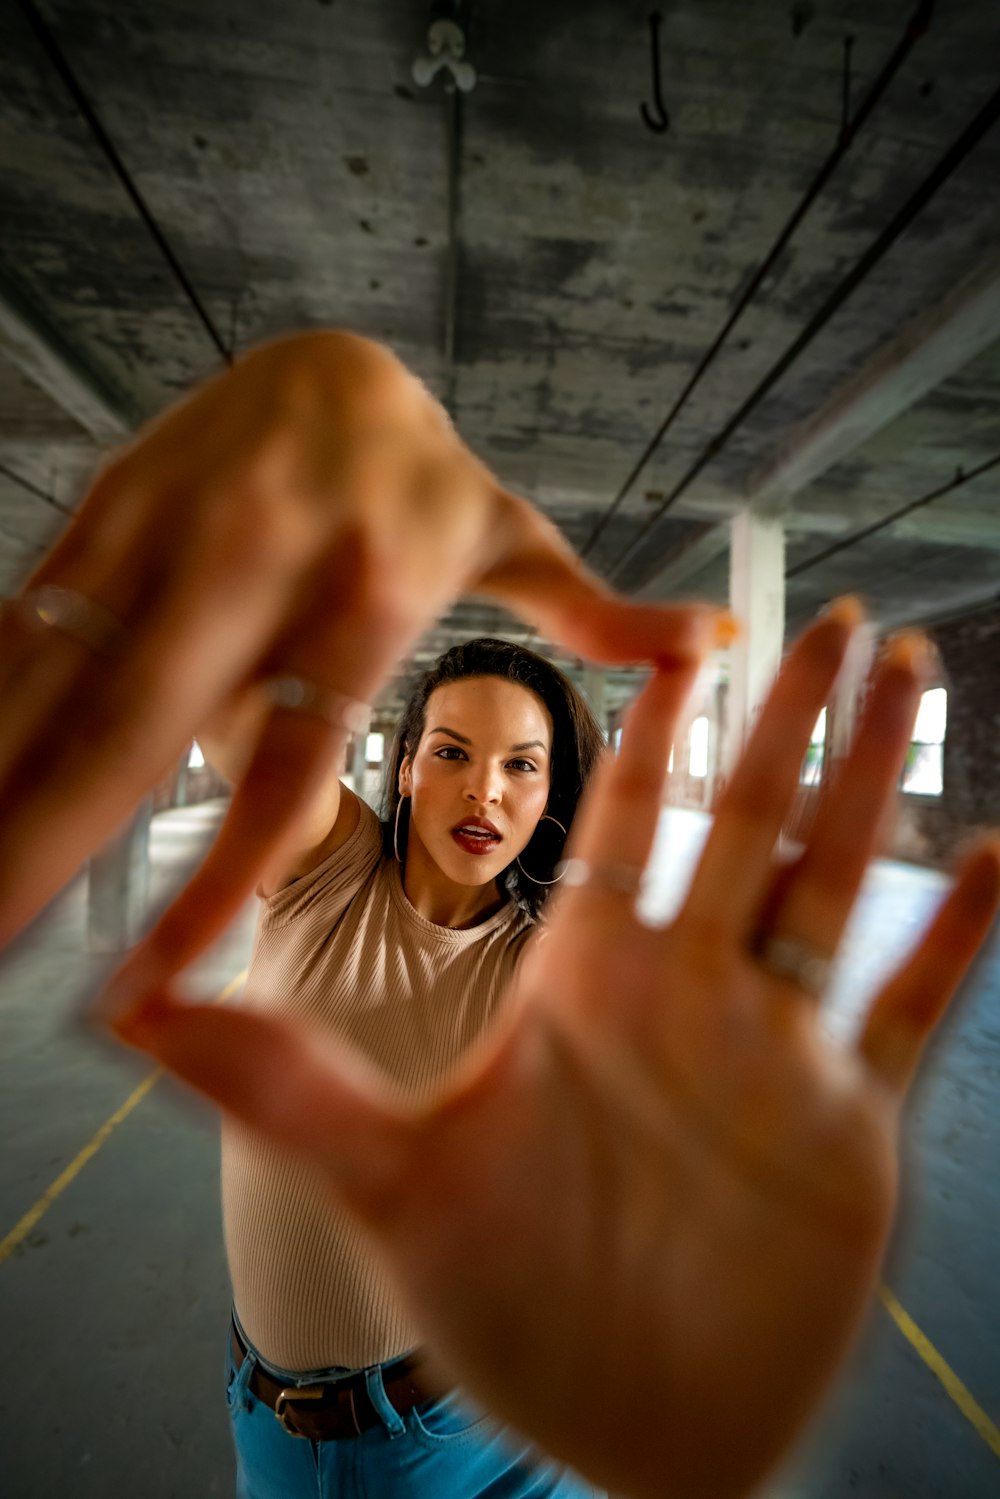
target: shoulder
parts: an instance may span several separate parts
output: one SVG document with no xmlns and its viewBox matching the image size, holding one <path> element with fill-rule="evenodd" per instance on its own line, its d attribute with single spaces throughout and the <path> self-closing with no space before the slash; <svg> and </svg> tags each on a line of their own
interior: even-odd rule
<svg viewBox="0 0 1000 1499">
<path fill-rule="evenodd" d="M 257 894 L 268 897 L 276 895 L 283 889 L 315 871 L 340 849 L 346 847 L 362 822 L 362 808 L 374 819 L 374 813 L 346 786 L 338 783 L 338 799 L 336 814 L 325 835 L 316 843 L 301 850 L 278 874 L 273 873 L 262 881 Z"/>
<path fill-rule="evenodd" d="M 340 907 L 354 897 L 383 861 L 382 827 L 374 811 L 350 792 L 345 792 L 352 805 L 348 808 L 338 836 L 329 838 L 300 864 L 298 873 L 293 872 L 278 889 L 272 891 L 260 890 L 265 921 L 280 923 L 321 902 L 328 905 L 331 901 Z"/>
</svg>

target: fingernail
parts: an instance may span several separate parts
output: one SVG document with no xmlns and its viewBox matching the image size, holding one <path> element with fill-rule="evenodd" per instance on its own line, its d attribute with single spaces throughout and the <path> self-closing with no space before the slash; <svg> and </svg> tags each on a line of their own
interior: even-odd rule
<svg viewBox="0 0 1000 1499">
<path fill-rule="evenodd" d="M 822 612 L 823 617 L 836 619 L 844 624 L 848 629 L 852 630 L 859 626 L 866 619 L 866 612 L 863 603 L 857 595 L 847 594 L 834 599 Z"/>
<path fill-rule="evenodd" d="M 727 608 L 717 607 L 705 609 L 698 618 L 696 627 L 698 632 L 700 646 L 703 650 L 726 649 L 742 636 L 743 630 L 740 620 Z"/>
<path fill-rule="evenodd" d="M 930 680 L 935 674 L 938 659 L 936 649 L 926 635 L 918 631 L 909 631 L 889 638 L 885 641 L 881 655 L 884 664 L 905 670 L 922 680 Z"/>
</svg>

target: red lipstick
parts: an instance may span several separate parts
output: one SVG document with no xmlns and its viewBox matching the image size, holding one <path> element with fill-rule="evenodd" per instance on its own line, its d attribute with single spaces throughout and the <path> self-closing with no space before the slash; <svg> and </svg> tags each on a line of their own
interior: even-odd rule
<svg viewBox="0 0 1000 1499">
<path fill-rule="evenodd" d="M 500 833 L 490 821 L 471 815 L 451 830 L 451 837 L 464 852 L 474 855 L 492 853 L 502 840 Z"/>
</svg>

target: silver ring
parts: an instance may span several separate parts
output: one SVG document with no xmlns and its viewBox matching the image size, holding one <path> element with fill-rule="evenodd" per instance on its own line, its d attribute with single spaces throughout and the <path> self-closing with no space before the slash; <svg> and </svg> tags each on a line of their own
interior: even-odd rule
<svg viewBox="0 0 1000 1499">
<path fill-rule="evenodd" d="M 760 965 L 771 975 L 792 983 L 814 998 L 820 999 L 828 985 L 833 962 L 816 949 L 794 938 L 786 936 L 769 936 L 762 940 L 756 955 Z"/>
<path fill-rule="evenodd" d="M 610 863 L 591 864 L 581 858 L 570 858 L 557 865 L 557 872 L 561 871 L 560 877 L 568 887 L 581 887 L 589 885 L 614 893 L 633 896 L 638 894 L 642 886 L 644 869 L 633 865 Z"/>
<path fill-rule="evenodd" d="M 108 611 L 75 589 L 53 584 L 44 584 L 29 590 L 11 603 L 26 627 L 37 630 L 56 629 L 83 644 L 99 655 L 113 657 L 122 651 L 128 634 L 119 621 Z"/>
<path fill-rule="evenodd" d="M 293 674 L 285 674 L 268 678 L 265 684 L 274 708 L 316 716 L 352 735 L 360 734 L 367 729 L 372 711 L 370 705 L 345 695 L 323 685 Z"/>
</svg>

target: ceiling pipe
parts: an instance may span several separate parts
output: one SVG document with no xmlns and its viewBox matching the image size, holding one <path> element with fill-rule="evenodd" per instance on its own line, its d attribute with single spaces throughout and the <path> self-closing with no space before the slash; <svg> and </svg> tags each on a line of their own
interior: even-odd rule
<svg viewBox="0 0 1000 1499">
<path fill-rule="evenodd" d="M 718 434 L 706 445 L 699 456 L 618 558 L 607 577 L 613 578 L 632 557 L 663 516 L 725 445 L 729 439 L 888 251 L 895 242 L 1000 117 L 1000 91 L 998 87 L 973 119 L 886 227 L 876 238 L 822 305 L 800 334 L 776 362 Z"/>
<path fill-rule="evenodd" d="M 0 474 L 4 477 L 30 494 L 38 498 L 67 516 L 72 517 L 75 513 L 72 509 L 63 504 L 38 486 L 27 480 L 4 464 L 0 462 Z"/>
<path fill-rule="evenodd" d="M 457 387 L 456 342 L 460 239 L 461 167 L 463 112 L 462 98 L 458 89 L 453 87 L 446 94 L 448 170 L 448 206 L 444 344 L 445 370 L 445 387 L 444 406 L 453 422 L 457 420 L 456 401 Z"/>
<path fill-rule="evenodd" d="M 51 64 L 55 68 L 128 196 L 137 210 L 185 296 L 225 364 L 232 364 L 232 357 L 188 277 L 136 185 L 48 27 L 32 0 L 19 0 L 20 7 Z"/>
<path fill-rule="evenodd" d="M 906 504 L 874 523 L 830 545 L 819 552 L 786 570 L 784 575 L 786 580 L 793 578 L 825 561 L 832 556 L 887 528 L 911 513 L 951 493 L 984 474 L 1000 466 L 1000 453 L 967 472 L 959 471 L 954 479 L 912 502 Z"/>
<path fill-rule="evenodd" d="M 616 496 L 589 536 L 581 555 L 585 558 L 590 552 L 707 372 L 736 323 L 756 295 L 760 287 L 887 89 L 912 48 L 928 28 L 933 10 L 932 0 L 921 0 L 898 43 L 851 119 L 843 118 L 836 143 L 762 262 L 737 300 L 733 309 L 625 480 Z M 845 60 L 845 84 L 850 53 L 848 48 Z"/>
<path fill-rule="evenodd" d="M 441 75 L 444 86 L 447 172 L 447 232 L 444 298 L 443 354 L 445 367 L 443 403 L 451 419 L 455 422 L 457 377 L 456 346 L 460 238 L 461 174 L 463 134 L 463 110 L 461 94 L 473 90 L 477 80 L 476 70 L 467 59 L 467 6 L 464 0 L 432 0 L 430 29 L 427 38 L 427 53 L 418 55 L 412 65 L 412 76 L 419 87 L 427 88 Z"/>
</svg>

